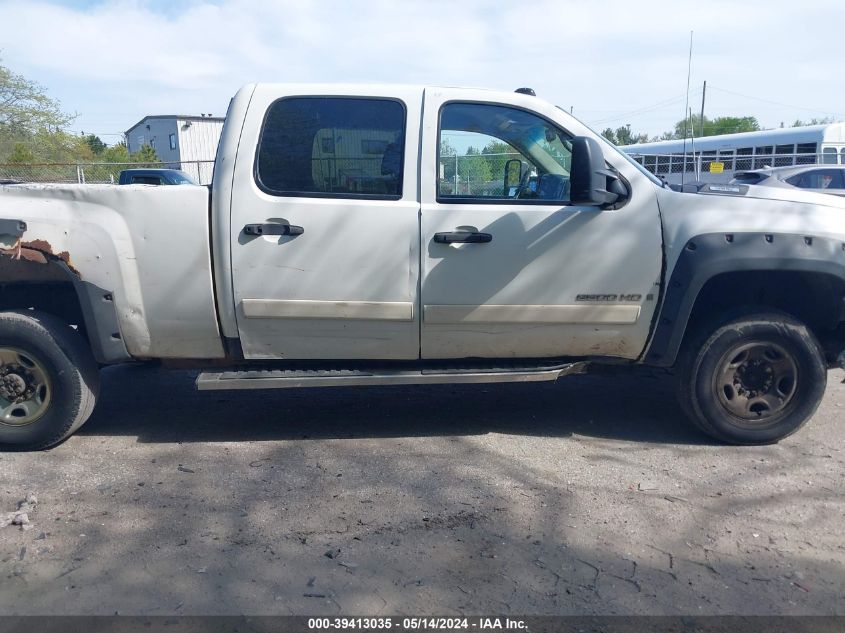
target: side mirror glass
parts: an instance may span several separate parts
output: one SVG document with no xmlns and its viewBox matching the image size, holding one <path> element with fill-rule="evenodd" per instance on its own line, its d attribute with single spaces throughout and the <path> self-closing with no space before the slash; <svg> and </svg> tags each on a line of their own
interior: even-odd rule
<svg viewBox="0 0 845 633">
<path fill-rule="evenodd" d="M 612 204 L 625 195 L 625 189 L 615 172 L 606 166 L 601 146 L 594 138 L 582 137 L 573 137 L 571 142 L 572 148 L 570 183 L 571 202 L 575 205 L 603 206 Z"/>
<path fill-rule="evenodd" d="M 509 198 L 513 198 L 517 196 L 522 177 L 523 162 L 519 159 L 510 159 L 505 164 L 504 170 L 503 191 L 505 197 Z"/>
</svg>

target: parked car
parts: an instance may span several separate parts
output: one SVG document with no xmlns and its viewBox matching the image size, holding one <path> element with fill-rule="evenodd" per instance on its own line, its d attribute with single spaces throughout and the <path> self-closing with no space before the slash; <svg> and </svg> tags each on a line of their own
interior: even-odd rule
<svg viewBox="0 0 845 633">
<path fill-rule="evenodd" d="M 798 166 L 767 168 L 736 172 L 730 184 L 737 184 L 758 185 L 785 188 L 795 188 L 836 195 L 845 196 L 845 166 L 809 165 Z"/>
<path fill-rule="evenodd" d="M 603 364 L 676 368 L 681 403 L 694 423 L 718 440 L 740 444 L 768 444 L 792 434 L 811 418 L 826 391 L 827 369 L 845 361 L 845 199 L 784 188 L 716 184 L 678 193 L 562 109 L 529 94 L 445 87 L 258 84 L 243 87 L 230 103 L 210 187 L 120 187 L 24 184 L 0 186 L 0 446 L 41 450 L 59 442 L 85 423 L 98 397 L 100 366 L 156 358 L 166 367 L 198 368 L 198 390 L 551 381 Z M 487 164 L 502 186 L 473 188 L 454 151 L 470 136 L 474 145 L 506 144 L 516 159 Z M 448 394 L 432 392 L 431 415 L 450 405 Z M 472 155 L 472 170 L 486 157 Z"/>
<path fill-rule="evenodd" d="M 120 172 L 119 185 L 136 184 L 165 185 L 196 185 L 197 183 L 184 171 L 172 169 L 128 169 Z"/>
</svg>

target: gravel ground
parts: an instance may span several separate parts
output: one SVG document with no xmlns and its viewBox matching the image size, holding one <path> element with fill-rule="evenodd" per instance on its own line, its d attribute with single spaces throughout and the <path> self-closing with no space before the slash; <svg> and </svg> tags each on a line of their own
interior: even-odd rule
<svg viewBox="0 0 845 633">
<path fill-rule="evenodd" d="M 776 446 L 739 448 L 716 445 L 689 427 L 674 400 L 671 378 L 654 374 L 568 377 L 556 384 L 411 387 L 251 392 L 194 392 L 193 374 L 140 366 L 111 368 L 103 373 L 103 396 L 91 421 L 66 443 L 44 454 L 0 454 L 0 518 L 32 492 L 38 499 L 28 527 L 0 527 L 0 614 L 502 614 L 845 614 L 845 443 L 843 371 L 830 372 L 827 396 L 807 428 Z"/>
</svg>

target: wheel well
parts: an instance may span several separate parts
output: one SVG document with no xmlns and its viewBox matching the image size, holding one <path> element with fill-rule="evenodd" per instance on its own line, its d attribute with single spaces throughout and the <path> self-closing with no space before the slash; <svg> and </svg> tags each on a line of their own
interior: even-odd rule
<svg viewBox="0 0 845 633">
<path fill-rule="evenodd" d="M 0 255 L 0 310 L 19 309 L 35 309 L 54 315 L 70 325 L 75 325 L 84 331 L 84 318 L 80 301 L 74 283 L 74 273 L 59 258 L 33 248 L 21 249 L 20 257 L 5 250 Z"/>
<path fill-rule="evenodd" d="M 710 279 L 700 291 L 693 306 L 684 337 L 685 344 L 692 333 L 703 327 L 713 327 L 734 317 L 740 311 L 749 307 L 774 309 L 787 313 L 806 324 L 814 333 L 819 340 L 825 341 L 837 328 L 845 317 L 845 280 L 831 274 L 800 271 L 743 271 L 718 274 Z"/>
<path fill-rule="evenodd" d="M 16 250 L 0 249 L 0 310 L 19 309 L 35 309 L 54 316 L 77 329 L 91 350 L 96 360 L 104 364 L 123 361 L 131 358 L 122 339 L 112 292 L 99 287 L 88 281 L 80 279 L 77 272 L 61 258 L 43 250 L 27 247 Z"/>
<path fill-rule="evenodd" d="M 51 281 L 39 283 L 0 283 L 0 311 L 15 309 L 34 309 L 54 315 L 69 325 L 75 326 L 88 342 L 87 333 L 85 329 L 84 317 L 77 292 L 72 283 L 68 281 Z"/>
</svg>

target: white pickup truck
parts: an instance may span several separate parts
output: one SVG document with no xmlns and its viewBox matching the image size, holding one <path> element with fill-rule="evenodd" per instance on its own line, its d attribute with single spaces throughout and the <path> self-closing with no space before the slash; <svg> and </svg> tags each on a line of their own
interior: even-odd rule
<svg viewBox="0 0 845 633">
<path fill-rule="evenodd" d="M 97 396 L 99 366 L 155 358 L 167 366 L 197 368 L 200 390 L 556 380 L 599 363 L 675 367 L 683 406 L 700 429 L 723 441 L 741 444 L 775 443 L 811 418 L 825 391 L 827 370 L 845 359 L 845 198 L 745 185 L 710 186 L 694 192 L 674 192 L 566 112 L 522 90 L 513 93 L 439 87 L 259 84 L 243 87 L 230 103 L 211 186 L 0 185 L 0 445 L 7 449 L 40 449 L 59 443 L 89 418 Z M 459 160 L 488 160 L 470 148 L 491 148 L 484 186 L 474 186 Z"/>
</svg>

